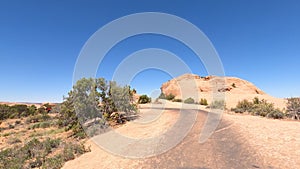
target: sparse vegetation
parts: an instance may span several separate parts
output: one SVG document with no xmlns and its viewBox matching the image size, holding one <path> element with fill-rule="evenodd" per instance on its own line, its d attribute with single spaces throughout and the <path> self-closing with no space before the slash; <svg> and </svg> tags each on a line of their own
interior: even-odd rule
<svg viewBox="0 0 300 169">
<path fill-rule="evenodd" d="M 174 99 L 175 99 L 175 95 L 174 95 L 171 93 L 167 95 L 166 95 L 163 93 L 161 93 L 159 97 L 159 99 L 163 99 L 170 100 L 170 101 Z"/>
<path fill-rule="evenodd" d="M 166 99 L 169 100 L 173 100 L 175 98 L 175 94 L 174 96 L 171 92 L 169 95 L 166 95 Z"/>
<path fill-rule="evenodd" d="M 21 143 L 22 141 L 17 137 L 12 137 L 8 139 L 7 142 L 8 144 L 12 144 Z"/>
<path fill-rule="evenodd" d="M 51 122 L 47 121 L 43 122 L 41 122 L 34 124 L 33 125 L 29 127 L 29 129 L 44 128 L 49 128 L 51 126 Z"/>
<path fill-rule="evenodd" d="M 208 104 L 207 99 L 203 98 L 201 98 L 199 104 L 202 105 L 203 105 L 207 106 Z"/>
<path fill-rule="evenodd" d="M 48 138 L 41 140 L 34 138 L 22 146 L 16 146 L 12 148 L 8 148 L 0 152 L 0 168 L 46 168 L 50 168 L 57 169 L 62 167 L 64 162 L 73 159 L 69 157 L 75 157 L 80 155 L 91 150 L 85 148 L 82 144 L 78 143 L 68 143 L 64 142 L 59 139 L 52 139 Z M 58 151 L 59 147 L 64 147 L 63 151 Z M 51 156 L 54 152 L 55 156 Z M 19 142 L 21 141 L 16 141 Z"/>
<path fill-rule="evenodd" d="M 171 101 L 176 102 L 182 102 L 182 99 L 174 99 Z"/>
<path fill-rule="evenodd" d="M 222 110 L 226 108 L 226 105 L 224 100 L 216 100 L 212 102 L 208 107 L 208 108 L 217 109 L 221 109 Z"/>
<path fill-rule="evenodd" d="M 34 105 L 29 106 L 21 104 L 18 104 L 10 106 L 3 104 L 4 105 L 0 105 L 0 120 L 11 119 L 23 118 L 25 117 L 38 115 L 43 114 L 48 114 L 51 109 L 52 105 L 51 105 L 47 103 L 38 108 Z"/>
<path fill-rule="evenodd" d="M 1 147 L 0 156 L 0 168 L 52 168 L 54 169 L 62 167 L 64 162 L 73 159 L 89 150 L 84 147 L 78 140 L 86 138 L 86 133 L 97 134 L 98 130 L 105 129 L 111 122 L 122 123 L 128 119 L 124 116 L 137 112 L 137 107 L 133 102 L 133 95 L 136 91 L 127 86 L 122 87 L 117 85 L 116 82 L 108 82 L 102 78 L 98 79 L 80 79 L 64 99 L 63 103 L 55 105 L 45 104 L 40 107 L 23 105 L 16 105 L 12 106 L 4 105 L 0 105 L 0 121 L 5 123 L 3 128 L 1 125 L 1 132 L 4 131 L 0 136 L 6 140 L 8 147 Z M 85 133 L 82 127 L 85 127 L 86 131 Z M 54 139 L 46 138 L 50 136 Z M 66 142 L 61 140 L 66 138 Z M 77 143 L 73 143 L 75 138 Z"/>
<path fill-rule="evenodd" d="M 259 100 L 259 98 L 255 97 L 252 102 L 247 101 L 249 100 L 245 100 L 238 102 L 238 103 L 236 107 L 231 110 L 235 112 L 236 113 L 248 113 L 254 115 L 262 116 L 265 117 L 279 119 L 284 118 L 285 114 L 281 111 L 279 109 L 275 109 L 274 106 L 274 104 L 270 103 L 263 99 L 264 100 Z"/>
<path fill-rule="evenodd" d="M 184 99 L 184 103 L 190 104 L 194 104 L 195 102 L 193 98 L 190 97 L 188 98 L 185 100 Z"/>
<path fill-rule="evenodd" d="M 141 95 L 139 98 L 138 103 L 141 104 L 151 103 L 151 98 L 146 95 Z"/>
</svg>

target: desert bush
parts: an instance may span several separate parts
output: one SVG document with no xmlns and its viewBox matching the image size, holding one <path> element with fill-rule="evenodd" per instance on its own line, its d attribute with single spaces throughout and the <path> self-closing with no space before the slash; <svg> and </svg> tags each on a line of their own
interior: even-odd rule
<svg viewBox="0 0 300 169">
<path fill-rule="evenodd" d="M 255 97 L 252 101 L 253 104 L 260 104 L 261 102 L 258 97 Z M 262 99 L 262 101 L 263 101 L 263 100 Z"/>
<path fill-rule="evenodd" d="M 39 167 L 42 165 L 43 161 L 48 154 L 51 153 L 54 148 L 57 148 L 60 143 L 60 140 L 47 138 L 46 140 L 42 142 L 35 138 L 29 141 L 30 142 L 25 143 L 23 147 L 18 146 L 13 148 L 9 148 L 4 150 L 0 152 L 0 168 L 26 168 L 31 167 L 29 168 Z"/>
<path fill-rule="evenodd" d="M 263 100 L 258 104 L 252 104 L 254 105 L 250 108 L 249 112 L 251 112 L 251 114 L 265 117 L 268 114 L 275 110 L 274 108 L 274 104 L 272 103 L 268 103 L 267 101 Z"/>
<path fill-rule="evenodd" d="M 239 101 L 236 107 L 231 109 L 233 111 L 236 113 L 243 113 L 251 110 L 253 106 L 253 103 L 252 103 L 245 99 L 246 100 L 240 101 Z"/>
<path fill-rule="evenodd" d="M 1 105 L 3 104 L 0 104 L 0 120 L 4 120 L 9 118 L 9 112 L 10 106 L 9 106 L 5 104 Z"/>
<path fill-rule="evenodd" d="M 212 102 L 208 107 L 212 109 L 225 109 L 226 107 L 225 101 L 223 100 L 216 100 Z"/>
<path fill-rule="evenodd" d="M 203 98 L 201 98 L 199 104 L 202 105 L 203 105 L 207 106 L 208 104 L 207 99 Z"/>
<path fill-rule="evenodd" d="M 161 92 L 160 96 L 157 98 L 162 99 L 166 99 L 166 95 L 165 94 Z"/>
<path fill-rule="evenodd" d="M 62 155 L 57 155 L 55 156 L 50 158 L 46 158 L 44 163 L 43 163 L 41 167 L 43 168 L 41 169 L 60 169 L 63 165 L 63 160 Z"/>
<path fill-rule="evenodd" d="M 78 143 L 69 143 L 63 142 L 59 139 L 53 139 L 47 138 L 42 141 L 35 138 L 21 146 L 17 146 L 0 151 L 0 168 L 14 169 L 29 168 L 38 168 L 57 169 L 62 167 L 65 161 L 76 158 L 75 157 L 87 152 L 91 150 L 87 148 L 82 144 Z M 64 145 L 64 149 L 61 151 L 56 151 L 56 150 Z M 55 156 L 52 156 L 52 152 L 55 152 Z"/>
<path fill-rule="evenodd" d="M 277 119 L 281 119 L 285 117 L 285 114 L 281 111 L 278 109 L 276 109 L 274 110 L 269 113 L 268 113 L 266 117 L 271 118 Z"/>
<path fill-rule="evenodd" d="M 163 93 L 161 93 L 159 97 L 159 99 L 163 99 L 170 100 L 170 101 L 174 99 L 175 97 L 176 96 L 171 93 L 167 95 L 166 95 Z"/>
<path fill-rule="evenodd" d="M 41 122 L 34 124 L 33 125 L 28 128 L 30 129 L 43 128 L 47 128 L 51 127 L 51 122 L 47 121 L 45 122 Z"/>
<path fill-rule="evenodd" d="M 36 107 L 34 106 L 30 106 L 19 104 L 17 104 L 15 105 L 10 106 L 6 105 L 0 105 L 0 120 L 2 120 L 10 118 L 10 119 L 17 118 L 26 117 L 30 115 L 32 115 L 36 113 Z"/>
<path fill-rule="evenodd" d="M 0 151 L 0 168 L 5 169 L 19 169 L 23 168 L 26 158 L 26 156 L 24 156 L 21 154 L 19 153 L 23 153 L 18 149 L 20 148 L 7 148 L 7 149 Z"/>
<path fill-rule="evenodd" d="M 190 104 L 194 104 L 195 102 L 193 98 L 190 97 L 188 98 L 185 100 L 184 99 L 184 103 Z"/>
<path fill-rule="evenodd" d="M 236 84 L 234 83 L 232 83 L 232 87 L 235 88 L 236 88 Z"/>
<path fill-rule="evenodd" d="M 28 124 L 29 123 L 35 123 L 40 122 L 47 121 L 51 119 L 51 118 L 52 117 L 47 114 L 36 114 L 38 115 L 29 116 L 26 120 L 25 122 Z"/>
<path fill-rule="evenodd" d="M 166 95 L 166 99 L 169 100 L 173 100 L 175 98 L 175 94 L 174 96 L 171 92 L 169 95 Z"/>
<path fill-rule="evenodd" d="M 71 145 L 65 145 L 63 152 L 63 160 L 66 161 L 72 160 L 75 159 L 75 156 Z"/>
<path fill-rule="evenodd" d="M 75 157 L 90 151 L 90 149 L 84 148 L 86 147 L 82 144 L 78 144 L 70 143 L 71 144 L 66 144 L 64 147 L 63 153 L 62 158 L 63 156 L 64 161 L 67 161 L 75 159 Z"/>
<path fill-rule="evenodd" d="M 288 101 L 287 105 L 286 109 L 287 107 L 286 113 L 287 111 L 287 116 L 294 119 L 300 120 L 300 98 L 289 98 Z"/>
<path fill-rule="evenodd" d="M 182 99 L 174 99 L 171 101 L 176 102 L 182 102 Z"/>
<path fill-rule="evenodd" d="M 236 113 L 245 113 L 245 112 L 249 113 L 253 115 L 261 116 L 271 118 L 279 119 L 284 118 L 285 114 L 281 111 L 279 109 L 275 109 L 273 103 L 269 103 L 265 100 L 259 100 L 259 98 L 255 97 L 251 102 L 247 100 L 245 100 L 238 102 L 237 107 L 230 109 Z"/>
<path fill-rule="evenodd" d="M 39 123 L 39 128 L 47 128 L 51 127 L 51 122 L 47 121 L 45 122 L 43 122 Z"/>
<path fill-rule="evenodd" d="M 138 102 L 139 104 L 143 104 L 150 103 L 151 102 L 151 98 L 146 95 L 141 95 L 139 98 Z"/>
</svg>

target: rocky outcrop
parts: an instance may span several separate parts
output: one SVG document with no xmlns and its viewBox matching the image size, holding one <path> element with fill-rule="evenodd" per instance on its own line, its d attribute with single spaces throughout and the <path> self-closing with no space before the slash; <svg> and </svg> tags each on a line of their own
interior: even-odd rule
<svg viewBox="0 0 300 169">
<path fill-rule="evenodd" d="M 197 101 L 201 98 L 206 98 L 209 102 L 213 100 L 212 98 L 217 98 L 214 96 L 220 96 L 221 100 L 222 98 L 226 101 L 227 107 L 234 107 L 238 101 L 245 99 L 250 100 L 256 97 L 261 99 L 265 99 L 271 102 L 275 103 L 275 106 L 280 107 L 285 107 L 285 100 L 272 97 L 268 95 L 263 91 L 250 82 L 239 78 L 233 77 L 225 77 L 211 76 L 203 77 L 193 74 L 185 74 L 175 78 L 164 83 L 161 87 L 161 92 L 167 95 L 172 94 L 176 96 L 176 99 L 185 99 L 191 97 Z"/>
</svg>

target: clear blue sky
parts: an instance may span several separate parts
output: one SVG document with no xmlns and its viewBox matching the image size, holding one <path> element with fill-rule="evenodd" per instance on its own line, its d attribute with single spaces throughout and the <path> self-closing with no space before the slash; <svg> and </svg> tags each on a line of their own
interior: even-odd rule
<svg viewBox="0 0 300 169">
<path fill-rule="evenodd" d="M 239 77 L 252 82 L 260 88 L 273 96 L 280 97 L 300 96 L 300 80 L 299 76 L 300 54 L 300 1 L 294 0 L 235 0 L 165 1 L 74 1 L 31 1 L 1 0 L 0 5 L 0 71 L 1 75 L 0 92 L 0 101 L 58 102 L 62 101 L 62 97 L 71 89 L 73 72 L 75 63 L 81 49 L 90 36 L 101 27 L 113 20 L 126 15 L 139 12 L 161 12 L 173 14 L 185 19 L 199 27 L 208 37 L 216 48 L 223 63 L 226 75 Z M 128 39 L 118 44 L 108 53 L 98 71 L 98 76 L 103 76 L 109 79 L 112 75 L 114 67 L 125 57 L 131 53 L 144 48 L 159 48 L 171 51 L 181 57 L 191 68 L 194 73 L 201 75 L 207 74 L 202 64 L 189 49 L 176 40 L 157 35 L 140 35 Z M 131 85 L 141 93 L 149 93 L 154 89 L 159 89 L 161 83 L 171 78 L 166 74 L 155 70 L 150 70 L 141 73 L 134 79 Z"/>
</svg>

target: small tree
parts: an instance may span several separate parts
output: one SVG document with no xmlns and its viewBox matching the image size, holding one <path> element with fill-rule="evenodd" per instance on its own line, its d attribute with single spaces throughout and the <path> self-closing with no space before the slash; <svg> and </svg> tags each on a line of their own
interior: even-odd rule
<svg viewBox="0 0 300 169">
<path fill-rule="evenodd" d="M 295 119 L 300 120 L 300 98 L 290 98 L 288 99 L 287 108 L 287 113 L 289 117 Z"/>
<path fill-rule="evenodd" d="M 150 103 L 151 102 L 151 98 L 146 95 L 141 95 L 139 98 L 138 102 L 139 104 L 143 104 Z"/>
<path fill-rule="evenodd" d="M 133 103 L 133 93 L 128 85 L 123 87 L 117 85 L 116 82 L 108 82 L 102 78 L 96 79 L 88 78 L 90 79 L 83 78 L 74 85 L 72 90 L 68 93 L 68 97 L 64 98 L 64 102 L 59 106 L 60 114 L 59 121 L 59 125 L 63 127 L 67 130 L 72 130 L 76 136 L 82 135 L 83 131 L 81 124 L 88 128 L 94 125 L 98 125 L 98 129 L 105 128 L 107 124 L 105 120 L 110 120 L 110 118 L 113 113 L 118 111 L 127 113 L 136 112 L 136 107 Z M 116 119 L 119 123 L 121 117 Z"/>
<path fill-rule="evenodd" d="M 234 83 L 232 83 L 232 87 L 235 88 L 236 88 L 236 84 Z"/>
</svg>

